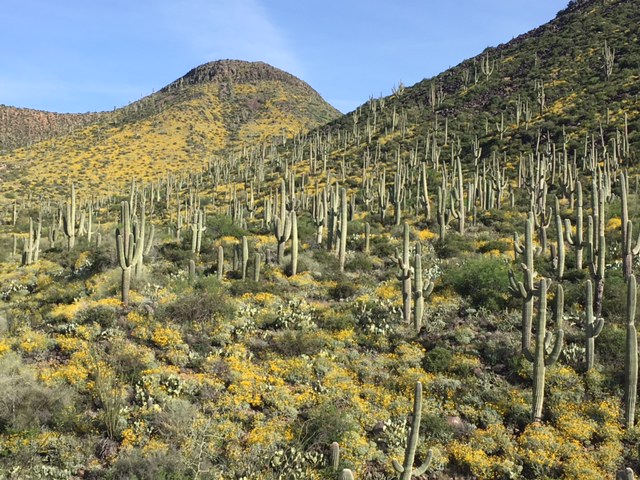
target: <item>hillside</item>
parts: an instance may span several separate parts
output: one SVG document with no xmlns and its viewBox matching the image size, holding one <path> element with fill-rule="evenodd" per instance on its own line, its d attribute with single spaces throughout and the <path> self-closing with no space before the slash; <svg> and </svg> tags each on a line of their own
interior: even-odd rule
<svg viewBox="0 0 640 480">
<path fill-rule="evenodd" d="M 65 191 L 69 181 L 74 181 L 84 192 L 98 187 L 112 193 L 135 178 L 139 181 L 148 181 L 183 171 L 201 170 L 213 156 L 249 145 L 275 139 L 279 141 L 323 124 L 340 114 L 329 105 L 308 85 L 289 74 L 263 63 L 225 60 L 201 65 L 161 90 L 114 112 L 97 114 L 89 124 L 27 147 L 19 148 L 0 156 L 4 194 L 9 195 L 17 191 L 30 191 L 34 193 Z M 58 117 L 42 113 L 42 120 Z"/>
<path fill-rule="evenodd" d="M 258 142 L 232 152 L 222 150 L 201 170 L 165 172 L 154 183 L 130 182 L 116 192 L 78 178 L 75 189 L 61 186 L 64 198 L 30 196 L 26 187 L 4 211 L 0 232 L 0 476 L 32 478 L 343 480 L 628 479 L 639 472 L 637 280 L 640 264 L 640 185 L 637 80 L 640 64 L 640 1 L 585 0 L 571 3 L 553 21 L 412 87 L 400 87 L 388 97 L 372 99 L 350 114 L 285 141 Z M 198 69 L 111 122 L 124 132 L 157 110 L 178 115 L 203 98 L 209 79 L 223 74 L 257 82 L 265 70 L 242 71 L 218 64 Z M 134 155 L 138 139 L 121 137 L 118 146 Z M 236 80 L 232 95 L 250 88 Z M 281 85 L 296 81 L 280 72 Z"/>
<path fill-rule="evenodd" d="M 73 130 L 94 122 L 108 113 L 68 114 L 49 112 L 39 110 L 13 107 L 0 105 L 0 152 L 4 152 L 25 146 L 29 146 L 40 141 L 56 136 L 66 134 Z"/>
</svg>

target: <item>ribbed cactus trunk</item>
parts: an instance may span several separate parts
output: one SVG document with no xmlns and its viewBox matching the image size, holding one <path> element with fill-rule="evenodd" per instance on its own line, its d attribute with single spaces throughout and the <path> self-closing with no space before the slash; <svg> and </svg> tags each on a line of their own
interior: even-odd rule
<svg viewBox="0 0 640 480">
<path fill-rule="evenodd" d="M 298 232 L 297 215 L 294 209 L 290 214 L 291 222 L 291 275 L 296 275 L 298 268 L 298 261 L 299 245 Z"/>
<path fill-rule="evenodd" d="M 625 364 L 625 424 L 627 429 L 633 428 L 635 424 L 635 414 L 637 394 L 638 370 L 638 349 L 637 332 L 635 324 L 636 305 L 637 297 L 637 287 L 635 275 L 631 275 L 628 279 L 627 284 L 626 341 Z"/>
<path fill-rule="evenodd" d="M 400 480 L 410 480 L 415 476 L 421 476 L 430 465 L 432 458 L 432 450 L 430 449 L 424 463 L 419 467 L 414 469 L 413 466 L 418 442 L 421 419 L 422 401 L 422 386 L 421 382 L 416 382 L 414 397 L 414 402 L 412 416 L 412 422 L 408 433 L 403 464 L 402 465 L 394 459 L 393 464 L 394 469 L 400 474 Z"/>
<path fill-rule="evenodd" d="M 401 256 L 396 250 L 396 260 L 400 270 L 398 278 L 402 283 L 403 316 L 403 318 L 406 323 L 411 323 L 412 281 L 411 283 L 412 271 L 410 260 L 409 231 L 409 225 L 404 221 L 403 232 L 403 251 Z"/>
<path fill-rule="evenodd" d="M 121 298 L 123 306 L 127 306 L 129 301 L 129 295 L 132 267 L 133 269 L 142 256 L 143 242 L 135 242 L 132 227 L 133 220 L 128 202 L 124 201 L 121 204 L 121 218 L 122 230 L 116 228 L 116 249 L 118 262 L 122 271 L 121 274 Z"/>
<path fill-rule="evenodd" d="M 224 273 L 224 249 L 222 245 L 218 245 L 217 258 L 217 280 L 222 281 Z"/>
<path fill-rule="evenodd" d="M 346 261 L 346 251 L 348 222 L 347 213 L 347 202 L 346 189 L 341 187 L 340 195 L 341 193 L 341 198 L 339 226 L 339 264 L 340 272 L 344 272 L 344 269 Z"/>
<path fill-rule="evenodd" d="M 586 348 L 586 372 L 593 368 L 595 361 L 595 338 L 601 333 L 604 323 L 604 319 L 600 317 L 596 318 L 593 311 L 593 295 L 592 282 L 587 279 L 585 287 L 585 326 Z"/>
</svg>

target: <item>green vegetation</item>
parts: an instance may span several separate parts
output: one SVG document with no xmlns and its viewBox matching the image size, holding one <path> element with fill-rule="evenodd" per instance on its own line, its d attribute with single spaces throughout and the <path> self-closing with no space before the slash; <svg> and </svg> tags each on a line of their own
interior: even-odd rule
<svg viewBox="0 0 640 480">
<path fill-rule="evenodd" d="M 635 419 L 637 389 L 636 280 L 638 254 L 632 232 L 640 217 L 637 74 L 640 64 L 635 1 L 587 0 L 571 3 L 553 22 L 420 84 L 368 102 L 350 115 L 310 132 L 229 149 L 210 160 L 209 151 L 173 145 L 190 163 L 154 166 L 146 180 L 132 170 L 147 121 L 156 129 L 190 130 L 184 116 L 168 107 L 191 95 L 184 114 L 215 112 L 210 93 L 232 99 L 262 87 L 237 81 L 214 87 L 201 82 L 211 67 L 196 69 L 162 92 L 165 109 L 148 99 L 109 126 L 91 126 L 76 138 L 60 137 L 16 153 L 16 166 L 29 156 L 35 159 L 27 178 L 15 175 L 2 191 L 0 240 L 0 476 L 11 478 L 411 479 L 424 473 L 439 478 L 597 479 L 630 476 L 639 469 L 640 432 Z M 105 178 L 88 178 L 97 171 L 74 163 L 69 183 L 56 185 L 41 174 L 54 144 L 78 153 L 91 130 L 98 145 L 102 128 L 118 130 L 118 147 L 132 150 L 117 162 L 105 162 Z M 292 82 L 283 72 L 269 81 Z"/>
</svg>

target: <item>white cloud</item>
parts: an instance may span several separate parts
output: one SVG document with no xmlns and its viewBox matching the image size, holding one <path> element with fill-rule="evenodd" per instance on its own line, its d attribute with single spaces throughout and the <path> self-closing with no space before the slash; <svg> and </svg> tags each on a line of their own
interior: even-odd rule
<svg viewBox="0 0 640 480">
<path fill-rule="evenodd" d="M 220 59 L 236 59 L 254 61 L 263 61 L 299 76 L 303 74 L 301 65 L 297 60 L 283 32 L 279 30 L 264 7 L 256 0 L 236 0 L 231 2 L 222 0 L 176 0 L 166 2 L 162 9 L 166 19 L 166 28 L 173 33 L 177 42 L 184 44 L 190 51 L 188 56 L 195 56 L 203 63 Z"/>
</svg>

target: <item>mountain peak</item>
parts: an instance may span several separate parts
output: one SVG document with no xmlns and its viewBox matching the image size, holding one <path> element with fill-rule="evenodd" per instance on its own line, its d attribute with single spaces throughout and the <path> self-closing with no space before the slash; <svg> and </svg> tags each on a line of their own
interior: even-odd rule
<svg viewBox="0 0 640 480">
<path fill-rule="evenodd" d="M 210 83 L 223 83 L 250 84 L 262 81 L 277 81 L 303 88 L 311 92 L 317 93 L 309 85 L 293 75 L 261 61 L 254 62 L 226 59 L 209 62 L 198 66 L 192 69 L 183 76 L 162 89 L 164 92 L 180 86 Z"/>
</svg>

